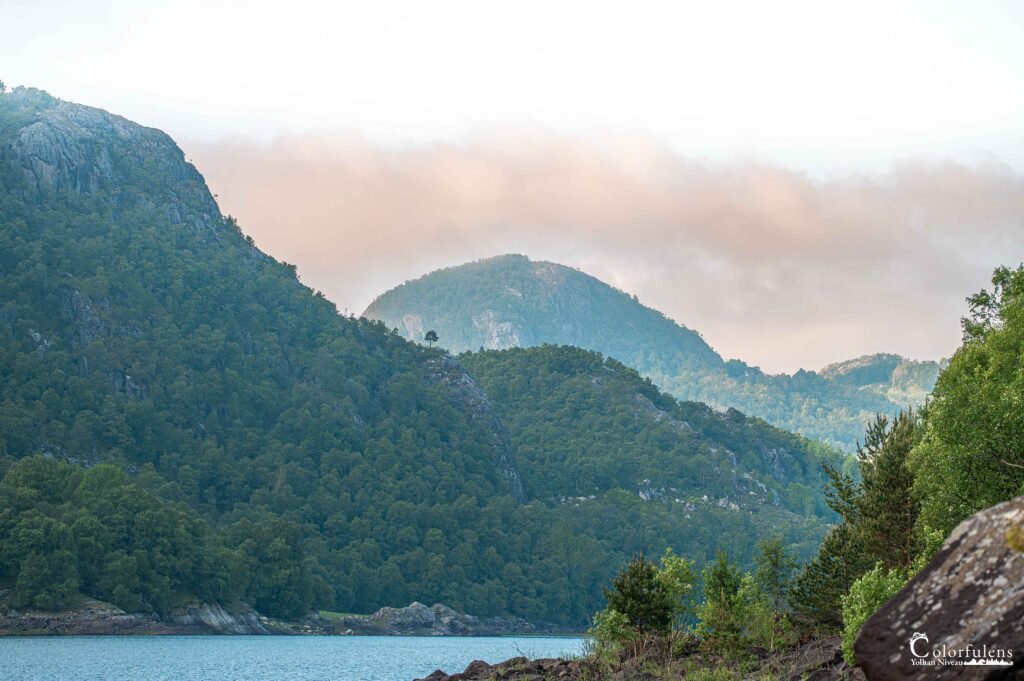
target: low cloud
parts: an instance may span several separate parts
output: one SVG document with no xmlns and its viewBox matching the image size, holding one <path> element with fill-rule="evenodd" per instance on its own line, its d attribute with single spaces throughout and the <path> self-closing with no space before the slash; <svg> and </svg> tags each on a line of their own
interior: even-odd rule
<svg viewBox="0 0 1024 681">
<path fill-rule="evenodd" d="M 957 345 L 964 297 L 986 284 L 992 268 L 1024 259 L 1024 178 L 999 164 L 963 165 L 951 162 L 905 162 L 882 174 L 821 178 L 760 162 L 705 163 L 693 161 L 645 138 L 618 138 L 601 142 L 537 134 L 513 133 L 482 136 L 463 142 L 397 149 L 374 146 L 354 136 L 285 136 L 265 145 L 243 140 L 185 145 L 222 205 L 267 253 L 297 265 L 304 282 L 321 290 L 341 308 L 359 314 L 377 293 L 436 268 L 511 251 L 576 266 L 629 292 L 702 334 L 725 357 L 737 357 L 772 371 L 793 371 L 868 352 L 889 351 L 920 358 L 947 356 Z"/>
</svg>

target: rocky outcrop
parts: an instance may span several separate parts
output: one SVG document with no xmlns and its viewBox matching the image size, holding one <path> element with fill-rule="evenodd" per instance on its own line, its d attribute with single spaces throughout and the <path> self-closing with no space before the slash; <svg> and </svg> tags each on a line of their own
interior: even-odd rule
<svg viewBox="0 0 1024 681">
<path fill-rule="evenodd" d="M 468 413 L 476 424 L 481 427 L 494 453 L 493 461 L 498 473 L 505 481 L 511 494 L 519 504 L 526 504 L 526 498 L 521 478 L 514 464 L 511 437 L 507 426 L 497 414 L 487 394 L 457 360 L 448 355 L 444 355 L 427 360 L 427 376 L 430 381 L 447 387 L 452 401 L 460 411 Z"/>
<path fill-rule="evenodd" d="M 555 679 L 584 679 L 584 668 L 591 666 L 581 662 L 550 658 L 530 660 L 524 657 L 517 657 L 493 666 L 481 660 L 475 660 L 468 665 L 464 672 L 450 675 L 438 670 L 426 677 L 414 681 L 472 681 L 513 680 L 519 681 Z"/>
<path fill-rule="evenodd" d="M 520 618 L 506 617 L 480 618 L 458 612 L 442 604 L 436 604 L 430 607 L 415 602 L 404 608 L 385 607 L 370 615 L 365 616 L 351 615 L 341 618 L 337 626 L 340 630 L 356 634 L 379 635 L 480 636 L 498 636 L 514 634 L 537 633 L 541 630 Z"/>
<path fill-rule="evenodd" d="M 220 211 L 201 174 L 186 160 L 182 151 L 165 132 L 142 126 L 97 108 L 61 101 L 38 89 L 18 87 L 8 96 L 25 124 L 6 145 L 14 161 L 21 169 L 28 187 L 28 200 L 37 200 L 49 192 L 100 193 L 111 197 L 115 219 L 126 209 L 134 207 L 141 202 L 160 209 L 172 224 L 185 225 L 215 236 L 222 219 Z M 141 178 L 149 181 L 142 192 L 136 185 Z"/>
<path fill-rule="evenodd" d="M 1024 678 L 1024 554 L 1009 547 L 1008 534 L 1024 520 L 1024 497 L 1019 497 L 976 514 L 958 526 L 932 561 L 893 598 L 864 624 L 855 646 L 857 657 L 870 681 L 891 681 L 922 678 L 931 680 L 960 679 Z"/>
<path fill-rule="evenodd" d="M 0 607 L 0 635 L 110 635 L 143 634 L 261 634 L 268 633 L 261 623 L 258 614 L 250 610 L 232 614 L 218 604 L 195 603 L 162 617 L 153 613 L 129 613 L 109 603 L 88 599 L 75 608 L 59 612 L 25 611 Z"/>
<path fill-rule="evenodd" d="M 264 634 L 269 632 L 262 626 L 258 613 L 248 609 L 233 614 L 229 613 L 219 604 L 195 603 L 176 613 L 171 614 L 166 620 L 176 625 L 187 627 L 202 627 L 214 633 L 227 634 Z"/>
</svg>

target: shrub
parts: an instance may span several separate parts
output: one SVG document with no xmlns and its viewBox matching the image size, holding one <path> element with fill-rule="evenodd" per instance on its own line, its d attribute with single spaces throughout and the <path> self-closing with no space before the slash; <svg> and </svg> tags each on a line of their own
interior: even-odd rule
<svg viewBox="0 0 1024 681">
<path fill-rule="evenodd" d="M 848 594 L 842 598 L 842 609 L 844 628 L 842 637 L 844 658 L 851 665 L 856 664 L 854 652 L 854 642 L 864 622 L 899 591 L 909 581 L 904 571 L 886 569 L 880 562 L 876 566 L 853 583 Z"/>
</svg>

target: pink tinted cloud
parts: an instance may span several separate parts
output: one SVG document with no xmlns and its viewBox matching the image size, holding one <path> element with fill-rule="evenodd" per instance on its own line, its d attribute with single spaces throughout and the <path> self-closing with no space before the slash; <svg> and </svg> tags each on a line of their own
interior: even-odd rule
<svg viewBox="0 0 1024 681">
<path fill-rule="evenodd" d="M 273 256 L 297 264 L 303 280 L 351 312 L 359 313 L 379 292 L 435 268 L 510 251 L 571 264 L 640 296 L 641 300 L 702 333 L 720 352 L 777 371 L 810 368 L 865 352 L 890 351 L 917 357 L 947 356 L 957 345 L 964 297 L 985 284 L 992 267 L 1024 259 L 1024 178 L 999 165 L 964 165 L 951 162 L 905 162 L 880 175 L 852 175 L 823 179 L 763 162 L 699 163 L 676 154 L 647 138 L 617 138 L 599 143 L 543 134 L 495 133 L 460 142 L 396 149 L 373 146 L 355 136 L 286 136 L 266 145 L 243 140 L 186 146 L 219 198 L 223 210 L 238 217 L 244 230 Z"/>
</svg>

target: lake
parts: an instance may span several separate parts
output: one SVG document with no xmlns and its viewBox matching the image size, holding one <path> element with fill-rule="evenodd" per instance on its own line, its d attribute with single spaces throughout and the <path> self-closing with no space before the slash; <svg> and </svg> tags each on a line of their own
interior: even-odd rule
<svg viewBox="0 0 1024 681">
<path fill-rule="evenodd" d="M 152 637 L 46 637 L 0 638 L 0 680 L 5 681 L 316 681 L 410 681 L 440 668 L 448 673 L 460 672 L 475 658 L 494 663 L 519 655 L 533 658 L 580 654 L 583 639 L 568 637 L 367 637 L 271 636 L 156 636 Z"/>
</svg>

